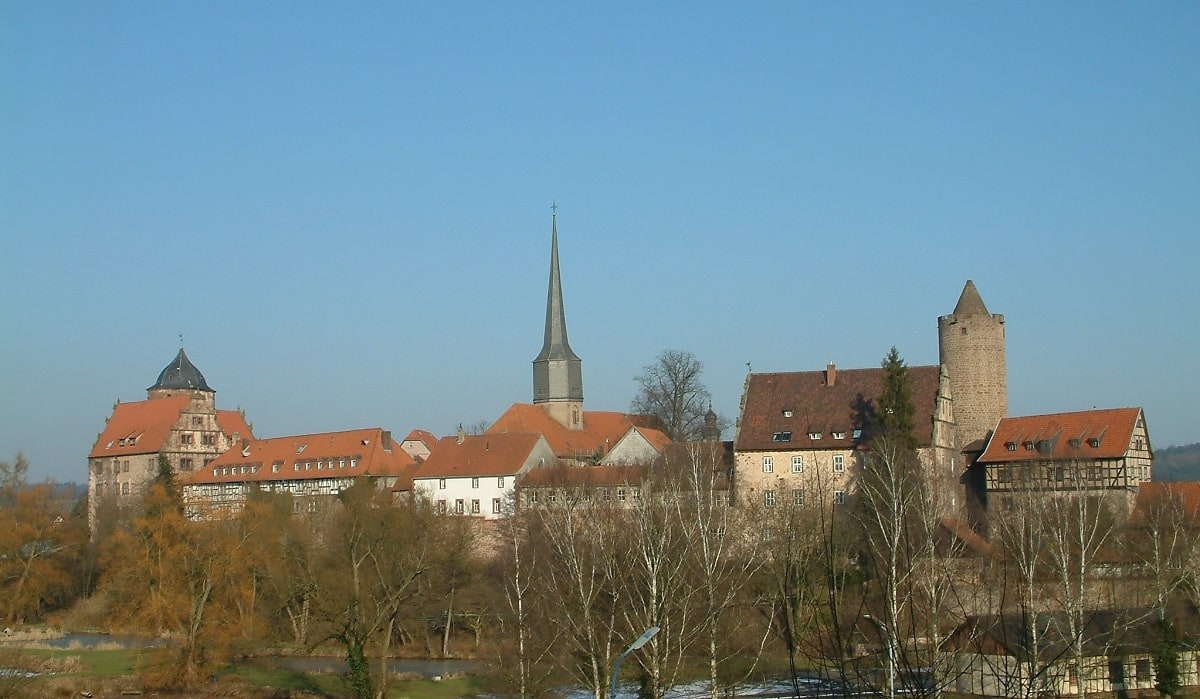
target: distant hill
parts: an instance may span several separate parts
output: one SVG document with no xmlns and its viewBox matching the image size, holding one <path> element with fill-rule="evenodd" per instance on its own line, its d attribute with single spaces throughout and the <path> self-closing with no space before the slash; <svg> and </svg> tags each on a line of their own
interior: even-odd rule
<svg viewBox="0 0 1200 699">
<path fill-rule="evenodd" d="M 1181 446 L 1175 446 L 1163 449 L 1155 450 L 1152 471 L 1153 481 L 1200 481 L 1200 443 Z"/>
</svg>

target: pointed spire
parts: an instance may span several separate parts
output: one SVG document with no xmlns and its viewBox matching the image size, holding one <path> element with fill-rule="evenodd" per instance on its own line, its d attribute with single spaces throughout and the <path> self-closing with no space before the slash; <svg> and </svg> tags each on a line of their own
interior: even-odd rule
<svg viewBox="0 0 1200 699">
<path fill-rule="evenodd" d="M 552 240 L 551 261 L 548 290 L 544 342 L 543 348 L 535 361 L 555 359 L 579 359 L 571 349 L 568 340 L 561 281 L 555 212 L 552 216 Z"/>
<path fill-rule="evenodd" d="M 981 315 L 985 316 L 990 315 L 983 301 L 972 280 L 968 280 L 965 285 L 953 313 L 955 316 L 966 317 Z"/>
<path fill-rule="evenodd" d="M 147 390 L 151 391 L 179 389 L 201 391 L 211 393 L 215 392 L 207 383 L 202 373 L 192 363 L 188 358 L 182 346 L 176 356 L 161 372 L 155 384 Z"/>
<path fill-rule="evenodd" d="M 534 402 L 539 403 L 567 401 L 581 403 L 583 398 L 581 360 L 570 347 L 568 340 L 562 291 L 558 249 L 556 211 L 556 205 L 552 217 L 552 240 L 550 274 L 548 286 L 544 343 L 540 353 L 534 361 Z"/>
</svg>

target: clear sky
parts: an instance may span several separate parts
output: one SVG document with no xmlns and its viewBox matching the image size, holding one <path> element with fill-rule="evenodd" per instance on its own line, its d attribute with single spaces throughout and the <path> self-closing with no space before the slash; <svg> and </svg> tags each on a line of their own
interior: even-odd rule
<svg viewBox="0 0 1200 699">
<path fill-rule="evenodd" d="M 24 451 L 37 478 L 86 481 L 85 456 L 116 400 L 139 400 L 183 342 L 225 408 L 242 407 L 260 437 L 374 426 L 450 434 L 458 423 L 495 419 L 511 402 L 532 400 L 532 361 L 542 344 L 552 202 L 557 202 L 564 293 L 572 346 L 583 359 L 587 408 L 625 410 L 641 367 L 667 347 L 691 351 L 703 361 L 717 412 L 735 418 L 748 361 L 757 372 L 876 366 L 893 344 L 912 365 L 937 363 L 936 317 L 951 312 L 965 281 L 973 278 L 990 309 L 1007 317 L 1010 414 L 1143 405 L 1155 447 L 1200 441 L 1200 2 L 911 3 L 35 2 L 1 0 L 0 20 L 0 460 Z"/>
</svg>

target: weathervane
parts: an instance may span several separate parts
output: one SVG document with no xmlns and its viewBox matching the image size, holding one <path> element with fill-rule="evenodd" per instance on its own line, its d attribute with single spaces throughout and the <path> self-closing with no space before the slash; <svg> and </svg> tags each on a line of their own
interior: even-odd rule
<svg viewBox="0 0 1200 699">
<path fill-rule="evenodd" d="M 552 215 L 556 215 L 557 210 L 557 206 L 556 201 L 552 200 L 552 205 L 551 207 L 552 211 Z"/>
</svg>

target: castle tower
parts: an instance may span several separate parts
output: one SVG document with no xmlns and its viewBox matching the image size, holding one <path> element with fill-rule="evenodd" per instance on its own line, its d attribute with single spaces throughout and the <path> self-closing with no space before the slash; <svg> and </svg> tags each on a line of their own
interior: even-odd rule
<svg viewBox="0 0 1200 699">
<path fill-rule="evenodd" d="M 1003 314 L 990 314 L 972 280 L 967 280 L 953 313 L 938 319 L 940 362 L 948 376 L 953 398 L 953 414 L 957 429 L 957 445 L 959 449 L 976 440 L 985 439 L 1007 413 L 1007 389 L 1005 320 Z"/>
<path fill-rule="evenodd" d="M 202 373 L 189 359 L 181 346 L 175 358 L 161 371 L 155 384 L 147 389 L 147 399 L 166 398 L 183 395 L 199 400 L 209 406 L 215 406 L 215 390 L 208 385 Z"/>
<path fill-rule="evenodd" d="M 552 216 L 552 246 L 544 341 L 543 348 L 533 362 L 534 382 L 534 404 L 541 405 L 548 414 L 565 427 L 572 429 L 583 429 L 583 388 L 581 360 L 571 349 L 568 342 L 561 285 L 555 212 Z"/>
</svg>

